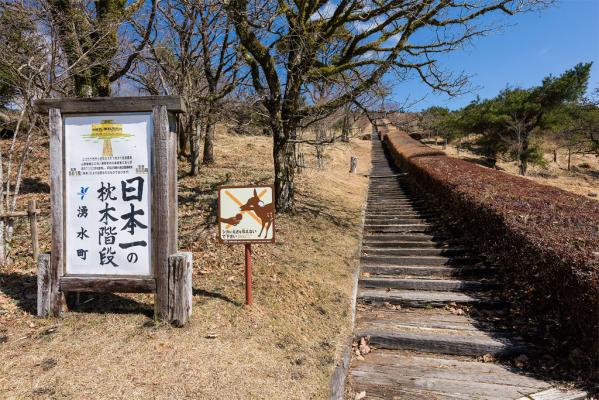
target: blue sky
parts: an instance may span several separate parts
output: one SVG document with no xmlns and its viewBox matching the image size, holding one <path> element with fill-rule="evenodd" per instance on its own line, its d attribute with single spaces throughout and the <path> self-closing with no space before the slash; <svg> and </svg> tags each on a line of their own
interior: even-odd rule
<svg viewBox="0 0 599 400">
<path fill-rule="evenodd" d="M 432 105 L 438 105 L 455 109 L 466 105 L 478 95 L 482 98 L 494 97 L 499 91 L 508 85 L 512 86 L 527 87 L 538 85 L 544 77 L 550 74 L 558 75 L 580 62 L 594 61 L 589 87 L 594 88 L 599 87 L 599 0 L 557 0 L 555 5 L 540 12 L 522 14 L 500 21 L 508 24 L 502 31 L 475 39 L 473 44 L 448 56 L 443 66 L 457 73 L 463 71 L 471 76 L 472 92 L 455 98 L 432 94 L 431 90 L 415 79 L 396 86 L 393 91 L 393 100 L 401 103 L 409 96 L 410 102 L 426 97 L 410 107 L 410 111 L 416 111 Z"/>
</svg>

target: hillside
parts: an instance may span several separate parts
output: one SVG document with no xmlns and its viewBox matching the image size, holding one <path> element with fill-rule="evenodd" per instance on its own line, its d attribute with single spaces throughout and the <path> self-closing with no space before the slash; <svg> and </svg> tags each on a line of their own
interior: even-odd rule
<svg viewBox="0 0 599 400">
<path fill-rule="evenodd" d="M 28 230 L 24 220 L 18 223 L 12 265 L 0 267 L 0 397 L 37 398 L 260 398 L 323 398 L 328 391 L 329 377 L 340 350 L 351 330 L 350 300 L 354 273 L 356 269 L 361 205 L 364 200 L 367 178 L 347 173 L 350 154 L 359 156 L 358 172 L 365 172 L 369 166 L 370 141 L 357 140 L 347 144 L 334 144 L 327 149 L 324 170 L 309 168 L 297 176 L 298 189 L 297 212 L 279 217 L 277 224 L 277 244 L 254 246 L 254 307 L 243 307 L 243 247 L 219 245 L 215 239 L 216 187 L 222 184 L 272 182 L 271 139 L 263 136 L 235 136 L 222 129 L 217 134 L 216 164 L 202 169 L 200 177 L 185 176 L 187 164 L 181 163 L 179 173 L 179 249 L 193 251 L 193 315 L 190 325 L 180 329 L 155 323 L 151 318 L 152 298 L 148 295 L 89 294 L 80 296 L 80 305 L 59 320 L 35 318 L 36 284 L 36 266 L 29 254 Z M 27 180 L 19 209 L 24 209 L 28 198 L 38 198 L 42 212 L 40 231 L 43 252 L 49 248 L 47 140 L 39 137 L 33 145 L 34 152 L 26 174 Z M 317 164 L 306 150 L 306 160 L 310 167 Z"/>
</svg>

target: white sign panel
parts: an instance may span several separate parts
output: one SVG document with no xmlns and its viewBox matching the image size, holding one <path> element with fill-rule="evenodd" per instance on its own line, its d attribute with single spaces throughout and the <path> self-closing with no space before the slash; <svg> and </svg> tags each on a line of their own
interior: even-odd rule
<svg viewBox="0 0 599 400">
<path fill-rule="evenodd" d="M 152 120 L 150 112 L 129 114 L 81 116 L 64 116 L 65 149 L 65 248 L 66 274 L 89 275 L 139 275 L 146 276 L 151 275 L 150 210 L 151 183 L 149 174 L 151 155 Z"/>
<path fill-rule="evenodd" d="M 232 243 L 234 242 L 243 243 L 274 242 L 274 228 L 275 208 L 272 186 L 230 187 L 219 187 L 219 237 L 222 242 Z"/>
</svg>

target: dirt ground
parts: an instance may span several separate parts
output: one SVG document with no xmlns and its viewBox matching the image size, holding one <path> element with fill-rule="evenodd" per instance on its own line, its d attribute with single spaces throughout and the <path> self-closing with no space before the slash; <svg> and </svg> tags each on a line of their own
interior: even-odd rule
<svg viewBox="0 0 599 400">
<path fill-rule="evenodd" d="M 559 150 L 557 154 L 557 162 L 553 162 L 553 153 L 548 149 L 544 156 L 548 162 L 546 167 L 536 166 L 529 166 L 527 173 L 526 178 L 544 184 L 557 187 L 574 193 L 599 200 L 599 157 L 592 155 L 571 154 L 571 170 L 567 171 L 567 150 Z M 459 152 L 456 145 L 452 144 L 446 147 L 443 151 L 448 155 L 476 163 L 483 163 L 483 157 L 476 153 L 467 149 L 462 148 Z M 511 174 L 518 175 L 518 167 L 515 161 L 511 162 L 500 160 L 496 163 L 499 169 Z M 431 142 L 427 141 L 427 144 L 436 149 L 442 149 L 441 139 L 438 146 Z M 590 193 L 596 195 L 594 196 L 589 196 Z"/>
<path fill-rule="evenodd" d="M 327 148 L 324 169 L 307 168 L 297 178 L 297 213 L 279 216 L 277 223 L 277 244 L 254 246 L 254 307 L 243 307 L 243 246 L 218 245 L 215 235 L 216 185 L 272 182 L 271 140 L 267 137 L 225 135 L 222 130 L 217 134 L 216 165 L 203 168 L 200 177 L 185 177 L 187 165 L 181 162 L 179 174 L 179 249 L 194 252 L 194 292 L 192 321 L 187 327 L 179 328 L 154 323 L 151 317 L 153 301 L 150 295 L 89 294 L 81 296 L 79 306 L 59 319 L 39 319 L 34 316 L 36 296 L 35 263 L 31 260 L 26 221 L 18 222 L 11 266 L 0 267 L 0 398 L 135 399 L 139 398 L 250 399 L 321 399 L 327 396 L 330 375 L 351 328 L 351 307 L 352 275 L 357 266 L 360 212 L 368 181 L 361 174 L 348 174 L 350 154 L 359 157 L 358 172 L 366 172 L 369 167 L 370 142 L 357 139 L 348 144 L 335 144 Z M 48 251 L 50 229 L 48 217 L 47 141 L 39 137 L 34 146 L 34 161 L 30 165 L 19 209 L 26 209 L 26 199 L 35 198 L 40 202 L 42 250 Z M 312 151 L 306 147 L 306 164 L 316 166 Z"/>
</svg>

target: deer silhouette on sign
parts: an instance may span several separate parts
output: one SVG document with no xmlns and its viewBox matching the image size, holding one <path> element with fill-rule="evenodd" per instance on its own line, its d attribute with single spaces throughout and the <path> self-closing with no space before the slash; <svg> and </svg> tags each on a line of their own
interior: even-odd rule
<svg viewBox="0 0 599 400">
<path fill-rule="evenodd" d="M 272 225 L 274 218 L 274 205 L 272 202 L 268 204 L 264 204 L 260 199 L 255 188 L 254 188 L 253 195 L 244 205 L 240 206 L 240 211 L 253 211 L 261 221 L 262 227 L 258 236 L 259 238 L 266 227 L 266 231 L 264 236 L 265 238 L 268 236 L 268 232 Z"/>
</svg>

